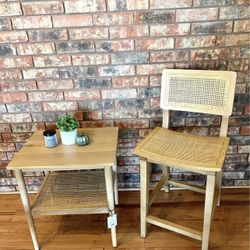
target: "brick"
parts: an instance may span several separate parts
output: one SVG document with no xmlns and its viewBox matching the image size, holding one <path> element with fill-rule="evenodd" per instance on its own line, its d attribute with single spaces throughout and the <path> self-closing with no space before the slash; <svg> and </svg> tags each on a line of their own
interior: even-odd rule
<svg viewBox="0 0 250 250">
<path fill-rule="evenodd" d="M 147 52 L 122 52 L 124 53 L 119 53 L 111 54 L 111 60 L 112 64 L 130 64 L 145 63 L 149 61 L 149 53 Z"/>
<path fill-rule="evenodd" d="M 63 100 L 63 93 L 58 91 L 56 92 L 48 92 L 42 91 L 44 92 L 34 92 L 28 93 L 28 97 L 29 101 L 48 101 Z"/>
<path fill-rule="evenodd" d="M 4 31 L 9 30 L 11 30 L 12 26 L 11 25 L 10 19 L 6 18 L 0 18 L 0 30 Z"/>
<path fill-rule="evenodd" d="M 137 74 L 141 75 L 156 74 L 162 74 L 162 70 L 165 69 L 169 68 L 173 68 L 173 64 L 169 63 L 167 64 L 148 64 L 138 65 L 136 66 L 136 70 Z"/>
<path fill-rule="evenodd" d="M 14 70 L 1 70 L 0 73 L 0 80 L 18 80 L 22 79 L 22 75 L 20 71 L 21 70 L 17 70 L 18 69 Z"/>
<path fill-rule="evenodd" d="M 68 34 L 66 29 L 59 29 L 55 30 L 51 29 L 49 30 L 36 30 L 28 31 L 29 40 L 32 42 L 48 41 L 52 41 L 67 40 L 68 38 Z"/>
<path fill-rule="evenodd" d="M 17 114 L 4 114 L 0 115 L 0 123 L 21 123 L 32 122 L 30 115 L 26 113 L 21 113 Z"/>
<path fill-rule="evenodd" d="M 250 40 L 248 34 L 236 34 L 234 35 L 230 35 L 218 36 L 217 38 L 217 42 L 216 42 L 218 46 L 233 46 L 248 45 Z"/>
<path fill-rule="evenodd" d="M 149 30 L 147 25 L 133 25 L 131 26 L 111 27 L 109 28 L 110 32 L 110 36 L 112 39 L 115 38 L 124 38 L 139 37 L 148 36 L 149 34 Z"/>
<path fill-rule="evenodd" d="M 135 73 L 135 69 L 133 65 L 125 65 L 121 66 L 103 66 L 98 68 L 99 77 L 100 76 L 104 77 L 109 76 L 117 76 L 134 75 Z"/>
<path fill-rule="evenodd" d="M 5 44 L 0 44 L 0 56 L 7 56 L 16 55 L 16 50 L 13 45 Z"/>
<path fill-rule="evenodd" d="M 198 21 L 212 20 L 216 20 L 217 18 L 218 12 L 218 8 L 201 8 L 197 9 L 185 9 L 177 10 L 176 13 L 176 21 L 179 22 Z"/>
<path fill-rule="evenodd" d="M 197 36 L 193 37 L 177 37 L 176 40 L 176 48 L 187 48 L 204 47 L 213 47 L 215 46 L 216 38 L 215 36 Z"/>
<path fill-rule="evenodd" d="M 114 109 L 114 104 L 115 102 L 116 101 L 107 99 L 108 100 L 88 100 L 78 101 L 79 109 L 80 110 L 84 111 L 93 110 L 105 110 Z"/>
<path fill-rule="evenodd" d="M 95 54 L 88 54 L 76 55 L 72 55 L 72 61 L 73 65 L 97 65 L 108 64 L 109 62 L 109 55 L 107 54 L 99 54 L 93 53 Z"/>
<path fill-rule="evenodd" d="M 0 161 L 4 161 L 8 160 L 6 153 L 0 153 Z M 0 177 L 3 178 L 3 176 Z"/>
<path fill-rule="evenodd" d="M 138 109 L 149 108 L 149 104 L 148 100 L 142 99 L 117 99 L 119 100 L 115 100 L 115 108 L 120 110 L 124 109 L 127 110 Z"/>
<path fill-rule="evenodd" d="M 240 134 L 243 135 L 250 135 L 250 126 L 242 126 L 240 130 Z"/>
<path fill-rule="evenodd" d="M 21 12 L 20 4 L 18 3 L 0 3 L 0 16 L 7 16 L 22 15 L 22 10 Z"/>
<path fill-rule="evenodd" d="M 161 84 L 161 76 L 150 76 L 150 86 L 160 86 Z"/>
<path fill-rule="evenodd" d="M 241 49 L 240 47 L 240 57 L 243 58 L 250 58 L 250 48 L 246 48 L 242 47 Z"/>
<path fill-rule="evenodd" d="M 31 69 L 23 70 L 23 73 L 24 79 L 38 79 L 53 78 L 57 78 L 59 77 L 58 70 L 55 68 L 45 68 L 43 69 Z"/>
<path fill-rule="evenodd" d="M 148 77 L 147 77 L 141 76 L 143 77 L 132 77 L 114 78 L 112 80 L 112 84 L 114 88 L 122 88 L 139 87 L 148 86 L 149 82 Z"/>
<path fill-rule="evenodd" d="M 4 152 L 15 151 L 15 147 L 14 143 L 1 143 L 0 146 L 0 152 Z"/>
<path fill-rule="evenodd" d="M 238 94 L 244 94 L 246 91 L 246 84 L 242 83 L 243 84 L 237 83 L 235 89 L 235 93 Z"/>
<path fill-rule="evenodd" d="M 54 44 L 52 43 L 26 43 L 24 44 L 18 44 L 17 46 L 17 50 L 19 55 L 27 55 L 46 54 L 50 54 L 55 52 Z"/>
<path fill-rule="evenodd" d="M 192 24 L 192 28 L 191 33 L 192 35 L 215 34 L 227 33 L 231 33 L 232 31 L 232 22 L 212 22 L 206 23 L 202 22 L 204 23 L 196 23 Z"/>
<path fill-rule="evenodd" d="M 43 110 L 46 111 L 61 111 L 76 110 L 78 109 L 77 102 L 73 101 L 67 101 L 63 102 L 65 101 L 62 101 L 58 102 L 45 102 L 41 105 L 43 105 Z"/>
<path fill-rule="evenodd" d="M 65 52 L 69 53 L 86 52 L 94 52 L 94 46 L 92 42 L 86 41 L 72 41 L 70 42 L 60 42 L 56 44 L 56 48 L 58 53 L 65 53 Z"/>
<path fill-rule="evenodd" d="M 147 118 L 162 117 L 162 110 L 160 109 L 145 109 L 143 110 L 139 110 L 138 113 L 138 117 L 141 118 Z"/>
<path fill-rule="evenodd" d="M 17 104 L 6 104 L 8 112 L 10 113 L 14 113 L 29 112 L 40 112 L 42 111 L 41 104 L 39 103 L 17 103 L 19 104 L 15 103 Z"/>
<path fill-rule="evenodd" d="M 194 0 L 193 2 L 193 6 L 197 7 L 198 6 L 207 6 L 222 5 L 222 6 L 225 5 L 229 5 L 234 4 L 237 2 L 234 0 Z"/>
<path fill-rule="evenodd" d="M 16 190 L 15 186 L 0 186 L 0 192 L 15 192 Z"/>
<path fill-rule="evenodd" d="M 62 78 L 76 78 L 89 77 L 93 77 L 97 75 L 96 68 L 95 66 L 73 66 L 75 67 L 59 68 L 59 77 Z"/>
<path fill-rule="evenodd" d="M 181 23 L 183 24 L 174 24 L 156 25 L 152 25 L 150 28 L 150 36 L 159 36 L 176 35 L 189 35 L 190 31 L 190 24 L 186 23 Z"/>
<path fill-rule="evenodd" d="M 100 121 L 81 121 L 80 123 L 80 127 L 84 128 L 88 128 L 90 127 L 92 128 L 105 127 L 109 126 L 112 127 L 114 126 L 113 121 L 109 121 L 109 120 L 107 121 L 104 120 Z"/>
<path fill-rule="evenodd" d="M 189 53 L 190 52 L 181 50 L 182 51 L 169 51 L 155 52 L 151 52 L 150 55 L 150 62 L 164 62 L 181 61 L 185 61 L 189 60 Z"/>
<path fill-rule="evenodd" d="M 4 104 L 0 104 L 0 113 L 6 113 L 7 112 L 6 108 Z M 0 98 L 1 98 L 1 97 L 0 96 Z M 1 140 L 1 139 L 0 138 L 0 140 Z"/>
<path fill-rule="evenodd" d="M 69 90 L 71 91 L 66 91 L 64 92 L 65 100 L 84 100 L 91 99 L 89 100 L 96 99 L 100 99 L 100 94 L 99 90 L 89 90 L 75 91 Z"/>
<path fill-rule="evenodd" d="M 148 9 L 148 0 L 111 0 L 107 1 L 108 6 L 108 10 L 111 11 L 131 10 L 137 10 L 144 9 Z"/>
<path fill-rule="evenodd" d="M 65 80 L 61 79 L 59 80 L 55 80 L 41 81 L 37 81 L 38 89 L 43 90 L 58 89 L 62 90 L 63 89 L 71 89 L 73 88 L 73 84 L 72 80 Z"/>
<path fill-rule="evenodd" d="M 38 129 L 44 129 L 44 126 L 40 123 L 29 123 L 25 124 L 13 124 L 11 125 L 12 131 L 16 133 L 23 132 L 33 132 L 37 130 Z"/>
<path fill-rule="evenodd" d="M 135 98 L 137 97 L 137 93 L 136 89 L 111 89 L 107 90 L 101 90 L 102 99 L 122 99 Z"/>
<path fill-rule="evenodd" d="M 242 20 L 238 21 L 235 21 L 234 26 L 234 32 L 250 32 L 250 20 Z"/>
<path fill-rule="evenodd" d="M 92 16 L 90 15 L 81 15 L 77 14 L 79 15 L 60 15 L 52 16 L 53 23 L 54 27 L 69 27 L 86 26 L 90 26 L 93 24 L 92 21 Z"/>
<path fill-rule="evenodd" d="M 190 117 L 192 118 L 186 118 L 186 120 L 185 125 L 188 126 L 213 126 L 220 125 L 220 118 L 216 117 L 202 118 L 198 117 L 194 118 Z"/>
<path fill-rule="evenodd" d="M 93 21 L 95 25 L 107 26 L 120 25 L 128 25 L 133 24 L 133 13 L 120 12 L 118 13 L 112 13 L 98 14 L 94 14 L 93 17 Z"/>
<path fill-rule="evenodd" d="M 37 89 L 35 81 L 26 81 L 22 82 L 18 81 L 8 82 L 10 81 L 3 81 L 5 82 L 1 82 L 0 85 L 1 91 L 5 92 L 14 91 L 24 91 L 35 90 Z"/>
<path fill-rule="evenodd" d="M 234 154 L 232 155 L 226 155 L 225 162 L 226 163 L 230 163 L 237 162 L 242 163 L 247 162 L 247 154 Z"/>
<path fill-rule="evenodd" d="M 0 132 L 3 133 L 7 132 L 11 132 L 11 129 L 9 124 L 0 124 Z"/>
<path fill-rule="evenodd" d="M 152 9 L 156 9 L 173 8 L 182 8 L 191 7 L 192 5 L 192 1 L 190 0 L 173 0 L 169 1 L 161 0 L 150 0 L 150 8 Z"/>
<path fill-rule="evenodd" d="M 83 120 L 91 121 L 96 120 L 102 120 L 103 116 L 102 117 L 102 112 L 100 111 L 89 111 L 91 112 L 87 111 L 89 112 L 83 112 Z"/>
<path fill-rule="evenodd" d="M 28 38 L 25 31 L 3 31 L 2 33 L 1 31 L 0 42 L 1 43 L 12 43 L 25 42 L 29 39 Z"/>
<path fill-rule="evenodd" d="M 234 60 L 230 61 L 228 66 L 228 70 L 241 71 L 248 71 L 249 67 L 249 59 L 243 59 L 241 60 Z"/>
<path fill-rule="evenodd" d="M 115 126 L 119 128 L 125 129 L 126 128 L 148 128 L 149 126 L 149 121 L 145 119 L 137 119 L 135 120 L 123 120 L 115 121 Z M 126 149 L 123 150 L 127 151 L 127 147 Z M 124 153 L 125 155 L 125 152 Z"/>
<path fill-rule="evenodd" d="M 70 66 L 71 64 L 71 60 L 69 55 L 54 55 L 52 56 L 41 56 L 33 57 L 33 59 L 35 67 L 49 67 L 66 66 Z"/>
<path fill-rule="evenodd" d="M 250 115 L 250 104 L 246 105 L 244 107 L 244 115 Z"/>
<path fill-rule="evenodd" d="M 149 87 L 147 88 L 139 88 L 138 91 L 138 97 L 141 98 L 146 98 L 144 99 L 151 97 L 159 97 L 160 95 L 160 91 L 161 91 L 159 87 Z"/>
<path fill-rule="evenodd" d="M 106 78 L 104 79 L 98 79 L 94 78 L 96 79 L 82 79 L 76 80 L 74 81 L 75 85 L 75 88 L 82 88 L 87 89 L 98 88 L 106 88 L 111 87 L 111 80 Z"/>
<path fill-rule="evenodd" d="M 136 12 L 135 15 L 135 22 L 136 24 L 151 23 L 156 23 L 158 24 L 163 23 L 167 23 L 175 21 L 175 11 L 173 10 L 164 10 L 160 11 L 154 11 Z"/>
<path fill-rule="evenodd" d="M 3 137 L 4 142 L 18 142 L 27 141 L 30 137 L 33 134 L 31 133 L 13 133 L 9 134 L 4 134 L 2 135 Z"/>
<path fill-rule="evenodd" d="M 235 180 L 234 185 L 237 186 L 249 186 L 250 184 L 250 180 Z"/>
<path fill-rule="evenodd" d="M 230 49 L 226 48 L 223 48 L 219 49 L 208 49 L 192 50 L 191 53 L 191 60 L 213 60 L 226 59 L 230 58 Z"/>
<path fill-rule="evenodd" d="M 21 93 L 0 93 L 0 103 L 19 102 L 23 102 L 27 101 L 27 97 L 25 93 L 19 92 Z"/>
<path fill-rule="evenodd" d="M 65 112 L 43 112 L 38 113 L 33 113 L 32 116 L 34 122 L 55 122 L 64 115 L 65 115 Z M 60 103 L 57 104 L 60 105 Z M 47 124 L 46 127 L 47 129 Z"/>
<path fill-rule="evenodd" d="M 112 110 L 114 111 L 109 110 L 108 111 L 104 111 L 103 114 L 103 118 L 106 119 L 130 119 L 137 118 L 137 111 L 133 110 Z"/>
<path fill-rule="evenodd" d="M 0 68 L 22 68 L 31 67 L 33 65 L 31 57 L 16 57 L 10 58 L 10 57 L 8 58 L 0 58 Z"/>
<path fill-rule="evenodd" d="M 38 1 L 34 2 L 23 2 L 22 4 L 22 8 L 25 16 L 26 15 L 30 15 L 47 14 L 56 14 L 63 13 L 64 11 L 62 2 L 58 1 L 53 1 L 45 2 L 41 1 Z"/>
<path fill-rule="evenodd" d="M 222 19 L 236 19 L 249 18 L 249 14 L 250 8 L 248 4 L 248 6 L 244 5 L 237 5 L 239 6 L 235 6 L 221 7 L 220 9 L 220 13 L 219 18 Z"/>
<path fill-rule="evenodd" d="M 52 27 L 52 25 L 51 20 L 49 16 L 22 16 L 24 17 L 20 17 L 12 18 L 13 29 L 27 29 L 44 28 L 48 28 Z"/>
<path fill-rule="evenodd" d="M 125 51 L 133 51 L 134 49 L 134 41 L 132 40 L 127 40 L 123 39 L 125 40 L 109 41 L 100 41 L 102 42 L 97 41 L 95 42 L 96 46 L 96 51 L 99 52 L 108 52 Z"/>
<path fill-rule="evenodd" d="M 246 145 L 242 146 L 238 146 L 238 153 L 244 153 L 242 154 L 246 153 L 250 153 L 250 145 Z"/>
<path fill-rule="evenodd" d="M 82 1 L 80 0 L 69 0 L 71 1 L 66 1 L 64 2 L 65 6 L 65 12 L 68 13 L 83 13 L 88 12 L 86 13 L 92 12 L 106 11 L 106 7 L 105 0 L 95 0 L 93 4 L 93 1 L 91 0 Z"/>
<path fill-rule="evenodd" d="M 153 38 L 149 39 L 137 40 L 136 49 L 139 50 L 157 50 L 170 49 L 174 48 L 174 39 L 172 38 Z"/>
</svg>

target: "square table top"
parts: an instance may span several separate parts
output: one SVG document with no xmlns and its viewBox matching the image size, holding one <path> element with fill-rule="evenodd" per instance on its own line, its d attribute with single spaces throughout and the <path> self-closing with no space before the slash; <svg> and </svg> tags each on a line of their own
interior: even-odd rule
<svg viewBox="0 0 250 250">
<path fill-rule="evenodd" d="M 59 131 L 57 131 L 57 136 L 59 144 L 53 148 L 46 148 L 43 136 L 43 130 L 37 130 L 26 143 L 7 166 L 7 170 L 15 170 L 20 169 L 29 171 L 32 170 L 49 170 L 53 171 L 66 170 L 70 170 L 103 168 L 106 166 L 112 166 L 116 164 L 116 152 L 118 136 L 118 128 L 114 127 L 106 127 L 102 128 L 90 128 L 78 129 L 78 132 L 83 132 L 90 137 L 90 144 L 85 146 L 71 145 L 62 145 L 60 138 Z"/>
</svg>

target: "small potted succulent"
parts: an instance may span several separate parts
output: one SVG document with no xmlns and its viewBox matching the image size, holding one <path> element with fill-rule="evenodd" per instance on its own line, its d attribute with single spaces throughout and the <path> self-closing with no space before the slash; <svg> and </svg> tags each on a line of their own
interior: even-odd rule
<svg viewBox="0 0 250 250">
<path fill-rule="evenodd" d="M 61 138 L 62 144 L 67 145 L 71 145 L 75 144 L 75 138 L 77 134 L 78 121 L 73 117 L 70 115 L 65 115 L 58 120 L 56 124 L 60 131 Z"/>
</svg>

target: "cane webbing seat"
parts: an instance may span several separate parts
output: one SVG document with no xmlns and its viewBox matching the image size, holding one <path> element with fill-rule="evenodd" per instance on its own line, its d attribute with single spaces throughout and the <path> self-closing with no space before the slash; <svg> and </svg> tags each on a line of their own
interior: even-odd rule
<svg viewBox="0 0 250 250">
<path fill-rule="evenodd" d="M 229 142 L 229 138 L 225 137 L 213 137 L 193 135 L 186 134 L 173 131 L 165 128 L 161 128 L 157 127 L 147 136 L 147 138 L 137 145 L 134 152 L 139 155 L 147 159 L 148 161 L 164 165 L 175 166 L 186 168 L 193 168 L 197 167 L 202 171 L 220 171 L 224 161 Z"/>
<path fill-rule="evenodd" d="M 108 208 L 105 181 L 104 175 L 104 171 L 85 171 L 81 172 L 78 171 L 74 172 L 55 172 L 49 173 L 46 177 L 35 202 L 32 208 L 32 215 L 52 215 L 64 211 L 64 214 L 73 214 L 77 213 L 77 210 L 82 211 L 85 209 L 94 210 L 98 213 L 104 212 L 108 213 Z"/>
<path fill-rule="evenodd" d="M 162 128 L 156 128 L 142 141 L 137 145 L 134 151 L 140 158 L 140 167 L 141 231 L 141 236 L 146 237 L 148 223 L 173 231 L 198 240 L 202 241 L 202 250 L 208 250 L 209 237 L 213 211 L 216 204 L 219 206 L 221 185 L 222 168 L 229 143 L 229 138 L 227 138 L 228 119 L 232 112 L 236 78 L 236 72 L 193 70 L 187 70 L 167 69 L 163 71 L 161 89 L 161 100 L 160 105 L 163 110 L 163 123 Z M 158 218 L 150 213 L 149 209 L 157 195 L 163 186 L 165 191 L 169 192 L 169 185 L 185 188 L 196 192 L 205 193 L 205 204 L 203 230 L 202 232 L 192 229 Z M 186 134 L 170 130 L 169 127 L 169 110 L 173 110 L 189 112 L 204 113 L 222 116 L 219 137 L 203 136 Z M 170 178 L 170 167 L 183 169 L 189 171 L 206 175 L 206 188 L 180 181 Z M 162 170 L 162 175 L 160 179 L 149 196 L 149 190 L 150 169 L 151 163 L 161 164 Z"/>
</svg>

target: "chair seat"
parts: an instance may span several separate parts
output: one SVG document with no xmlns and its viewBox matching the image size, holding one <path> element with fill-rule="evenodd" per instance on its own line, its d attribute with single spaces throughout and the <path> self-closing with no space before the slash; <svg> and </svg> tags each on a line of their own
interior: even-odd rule
<svg viewBox="0 0 250 250">
<path fill-rule="evenodd" d="M 229 138 L 225 137 L 213 137 L 193 135 L 186 134 L 169 130 L 169 129 L 157 127 L 142 141 L 138 144 L 134 151 L 134 153 L 146 159 L 151 162 L 165 165 L 178 167 L 186 169 L 201 171 L 213 171 L 217 172 L 221 171 L 229 143 Z"/>
</svg>

